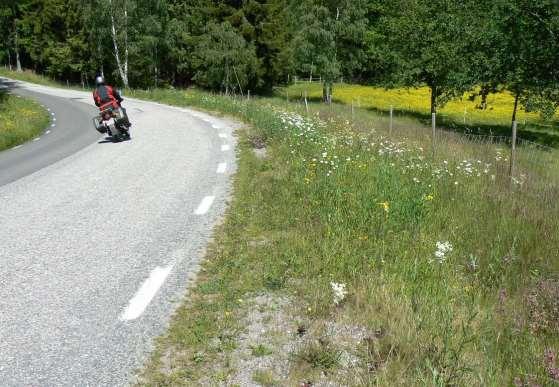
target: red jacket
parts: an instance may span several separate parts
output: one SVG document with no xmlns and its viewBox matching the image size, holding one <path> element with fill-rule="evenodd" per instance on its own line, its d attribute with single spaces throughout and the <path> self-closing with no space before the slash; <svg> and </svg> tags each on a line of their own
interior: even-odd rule
<svg viewBox="0 0 559 387">
<path fill-rule="evenodd" d="M 107 105 L 112 104 L 113 108 L 118 108 L 122 99 L 117 90 L 110 86 L 106 85 L 99 85 L 93 92 L 93 96 L 96 106 L 103 108 Z"/>
</svg>

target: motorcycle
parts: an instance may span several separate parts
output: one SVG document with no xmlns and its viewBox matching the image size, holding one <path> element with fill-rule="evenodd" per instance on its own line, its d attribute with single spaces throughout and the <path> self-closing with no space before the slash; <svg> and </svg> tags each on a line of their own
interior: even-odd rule
<svg viewBox="0 0 559 387">
<path fill-rule="evenodd" d="M 128 122 L 119 104 L 114 102 L 110 102 L 99 107 L 100 111 L 99 115 L 93 118 L 93 124 L 96 130 L 100 133 L 110 135 L 112 141 L 117 142 L 131 139 L 127 124 Z"/>
</svg>

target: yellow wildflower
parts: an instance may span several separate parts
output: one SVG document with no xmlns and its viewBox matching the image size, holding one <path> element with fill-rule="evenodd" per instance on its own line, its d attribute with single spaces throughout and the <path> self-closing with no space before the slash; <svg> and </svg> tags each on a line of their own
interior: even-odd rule
<svg viewBox="0 0 559 387">
<path fill-rule="evenodd" d="M 431 194 L 428 194 L 424 196 L 424 200 L 428 201 L 432 201 L 434 198 L 435 197 Z"/>
<path fill-rule="evenodd" d="M 389 211 L 389 202 L 387 201 L 383 202 L 378 203 L 378 204 L 387 214 Z"/>
</svg>

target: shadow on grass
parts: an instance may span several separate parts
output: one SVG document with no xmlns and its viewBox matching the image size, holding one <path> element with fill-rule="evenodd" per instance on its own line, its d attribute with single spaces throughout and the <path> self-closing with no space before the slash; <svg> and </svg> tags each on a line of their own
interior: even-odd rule
<svg viewBox="0 0 559 387">
<path fill-rule="evenodd" d="M 493 136 L 504 137 L 511 137 L 511 127 L 507 125 L 472 124 L 464 124 L 448 118 L 442 117 L 439 114 L 437 121 L 438 128 L 459 133 L 468 134 Z M 518 130 L 518 135 L 519 139 L 526 140 L 550 147 L 559 148 L 559 131 L 555 134 L 548 131 L 541 131 L 537 129 L 542 127 L 536 124 L 531 124 L 537 130 L 531 130 L 523 127 L 523 125 L 519 125 Z M 431 124 L 431 118 L 429 114 L 403 110 L 399 110 L 395 113 L 395 117 L 404 117 L 413 118 L 423 125 L 429 127 Z M 362 109 L 382 115 L 388 115 L 389 111 L 373 107 L 367 107 Z M 323 102 L 320 97 L 308 97 L 307 101 L 314 104 Z M 340 105 L 348 105 L 338 99 L 333 98 L 333 102 Z M 299 99 L 298 95 L 293 99 Z"/>
</svg>

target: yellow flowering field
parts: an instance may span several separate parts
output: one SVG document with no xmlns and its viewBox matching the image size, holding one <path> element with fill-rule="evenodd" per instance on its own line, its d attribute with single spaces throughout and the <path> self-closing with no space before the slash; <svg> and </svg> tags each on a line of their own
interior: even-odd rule
<svg viewBox="0 0 559 387">
<path fill-rule="evenodd" d="M 335 84 L 333 95 L 334 101 L 349 104 L 353 103 L 365 108 L 369 107 L 383 111 L 388 111 L 392 105 L 396 111 L 401 111 L 428 115 L 430 111 L 430 91 L 428 87 L 387 89 L 379 87 L 342 84 Z M 496 94 L 490 94 L 487 99 L 488 105 L 486 111 L 476 108 L 480 103 L 481 98 L 477 96 L 471 101 L 469 97 L 474 93 L 465 93 L 462 98 L 451 101 L 442 108 L 439 113 L 459 123 L 463 123 L 465 115 L 467 125 L 510 125 L 514 102 L 513 96 L 508 92 L 503 92 Z M 539 130 L 555 130 L 559 128 L 559 114 L 556 114 L 555 119 L 550 122 L 543 121 L 538 113 L 524 111 L 520 109 L 518 113 L 518 119 L 521 125 L 537 126 Z M 308 84 L 302 83 L 289 87 L 289 95 L 298 96 L 307 91 L 309 98 L 322 98 L 322 88 L 320 84 Z"/>
</svg>

